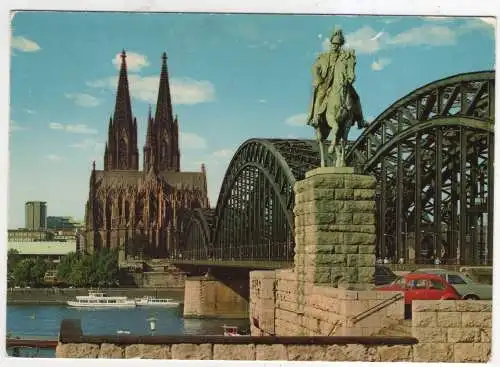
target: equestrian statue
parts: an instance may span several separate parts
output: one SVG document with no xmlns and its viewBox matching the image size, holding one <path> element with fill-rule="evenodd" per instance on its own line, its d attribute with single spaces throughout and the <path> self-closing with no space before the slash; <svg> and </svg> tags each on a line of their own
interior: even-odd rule
<svg viewBox="0 0 500 367">
<path fill-rule="evenodd" d="M 335 158 L 334 167 L 345 167 L 345 147 L 351 127 L 356 123 L 360 130 L 368 125 L 364 119 L 359 96 L 354 88 L 356 59 L 354 50 L 347 50 L 342 47 L 345 42 L 342 30 L 337 29 L 330 38 L 330 50 L 319 55 L 313 66 L 313 95 L 311 107 L 306 123 L 314 128 L 319 146 L 321 159 L 321 168 L 326 166 L 324 147 L 325 142 L 331 134 L 331 142 L 327 151 L 333 162 L 333 154 Z"/>
</svg>

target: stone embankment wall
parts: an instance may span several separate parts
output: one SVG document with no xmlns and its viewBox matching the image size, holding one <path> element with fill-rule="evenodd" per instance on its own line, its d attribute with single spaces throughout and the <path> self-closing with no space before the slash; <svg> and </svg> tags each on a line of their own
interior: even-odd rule
<svg viewBox="0 0 500 367">
<path fill-rule="evenodd" d="M 453 362 L 487 362 L 491 357 L 492 311 L 492 301 L 468 301 L 462 300 L 460 301 L 414 301 L 412 307 L 412 336 L 418 339 L 419 343 L 413 347 L 415 361 L 430 362 L 448 361 Z"/>
<path fill-rule="evenodd" d="M 77 296 L 88 295 L 89 289 L 85 288 L 32 288 L 30 289 L 8 289 L 6 297 L 9 304 L 65 304 L 67 300 L 72 300 Z M 104 288 L 103 290 L 107 295 L 114 296 L 126 296 L 133 298 L 145 296 L 156 296 L 162 298 L 174 298 L 180 300 L 184 300 L 184 294 L 183 289 L 161 288 Z"/>
<path fill-rule="evenodd" d="M 101 344 L 59 344 L 56 350 L 56 358 L 131 358 L 189 360 L 269 360 L 292 361 L 413 361 L 412 345 L 395 345 L 391 346 L 379 345 L 375 346 L 358 344 L 336 345 L 310 345 L 278 344 L 265 345 L 257 344 L 184 344 L 156 345 L 138 344 L 126 346 L 105 343 Z"/>
</svg>

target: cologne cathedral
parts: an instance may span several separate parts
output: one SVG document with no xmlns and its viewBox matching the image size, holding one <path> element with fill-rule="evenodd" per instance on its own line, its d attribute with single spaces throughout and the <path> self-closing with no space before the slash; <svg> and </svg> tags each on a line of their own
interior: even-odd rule
<svg viewBox="0 0 500 367">
<path fill-rule="evenodd" d="M 143 170 L 139 171 L 139 155 L 137 143 L 137 121 L 132 112 L 128 81 L 125 51 L 122 51 L 114 114 L 110 117 L 107 141 L 104 153 L 104 170 L 96 170 L 94 162 L 90 178 L 89 197 L 86 205 L 85 222 L 85 252 L 93 252 L 105 247 L 118 248 L 121 260 L 138 256 L 150 258 L 168 258 L 174 255 L 180 232 L 183 212 L 195 208 L 208 208 L 206 171 L 202 164 L 200 172 L 180 172 L 179 127 L 178 117 L 173 115 L 166 53 L 163 54 L 157 102 L 154 118 L 150 107 L 147 125 L 146 139 L 143 151 Z"/>
</svg>

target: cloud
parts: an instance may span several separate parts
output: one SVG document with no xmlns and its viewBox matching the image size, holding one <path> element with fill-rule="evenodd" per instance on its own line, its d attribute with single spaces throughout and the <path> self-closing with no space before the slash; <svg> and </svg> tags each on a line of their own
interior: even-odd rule
<svg viewBox="0 0 500 367">
<path fill-rule="evenodd" d="M 488 25 L 494 28 L 496 27 L 496 18 L 494 17 L 481 17 L 480 20 L 487 25 Z"/>
<path fill-rule="evenodd" d="M 62 130 L 68 133 L 79 134 L 97 134 L 97 130 L 89 127 L 85 124 L 63 124 L 55 122 L 51 122 L 48 127 L 53 130 Z"/>
<path fill-rule="evenodd" d="M 306 124 L 307 115 L 306 113 L 302 113 L 300 114 L 296 114 L 289 117 L 285 120 L 285 122 L 287 125 L 294 126 L 305 126 Z"/>
<path fill-rule="evenodd" d="M 384 47 L 388 34 L 382 31 L 375 31 L 372 27 L 366 26 L 346 35 L 346 47 L 355 49 L 358 54 L 372 54 L 378 51 Z"/>
<path fill-rule="evenodd" d="M 215 89 L 212 83 L 205 81 L 198 81 L 188 78 L 184 78 L 182 79 L 172 79 L 171 83 L 173 103 L 180 104 L 185 104 L 189 105 L 198 103 L 214 101 L 215 99 Z"/>
<path fill-rule="evenodd" d="M 267 103 L 267 100 L 265 99 L 259 99 L 258 102 L 261 103 Z"/>
<path fill-rule="evenodd" d="M 62 157 L 55 154 L 50 154 L 45 156 L 47 157 L 46 158 L 52 161 L 61 161 L 62 159 Z"/>
<path fill-rule="evenodd" d="M 59 123 L 52 122 L 49 124 L 49 128 L 55 130 L 65 129 L 63 125 Z"/>
<path fill-rule="evenodd" d="M 16 131 L 20 131 L 27 130 L 27 128 L 19 124 L 13 120 L 11 120 L 10 123 L 10 130 L 11 132 Z"/>
<path fill-rule="evenodd" d="M 330 39 L 327 37 L 322 40 L 321 47 L 323 51 L 326 51 L 330 49 Z"/>
<path fill-rule="evenodd" d="M 254 49 L 259 48 L 263 48 L 267 49 L 271 51 L 275 50 L 278 46 L 278 44 L 282 42 L 281 40 L 278 40 L 276 43 L 267 41 L 263 41 L 262 43 L 255 44 L 251 44 L 247 46 L 247 48 Z"/>
<path fill-rule="evenodd" d="M 24 112 L 28 113 L 26 114 L 30 114 L 32 115 L 36 114 L 36 111 L 29 109 L 24 109 Z"/>
<path fill-rule="evenodd" d="M 101 150 L 104 144 L 101 142 L 97 141 L 93 139 L 84 139 L 79 142 L 68 145 L 73 148 L 84 149 L 97 149 Z"/>
<path fill-rule="evenodd" d="M 421 18 L 426 21 L 431 21 L 444 22 L 453 20 L 454 18 L 450 16 L 422 16 Z"/>
<path fill-rule="evenodd" d="M 188 78 L 171 78 L 170 83 L 173 104 L 180 104 L 189 105 L 214 101 L 215 99 L 215 88 L 211 82 L 202 80 L 201 81 Z M 130 87 L 130 92 L 133 98 L 150 103 L 156 103 L 159 84 L 159 76 L 149 76 L 143 77 L 136 74 L 129 74 L 128 78 Z M 102 88 L 114 91 L 117 87 L 118 77 L 109 77 L 85 83 L 91 87 Z"/>
<path fill-rule="evenodd" d="M 141 70 L 141 69 L 150 65 L 150 64 L 146 56 L 144 55 L 132 52 L 126 52 L 126 60 L 127 70 L 136 72 Z M 121 52 L 116 54 L 112 62 L 117 69 L 120 69 L 121 63 Z"/>
<path fill-rule="evenodd" d="M 208 194 L 211 206 L 214 207 L 217 203 L 221 184 L 229 164 L 236 151 L 237 147 L 225 147 L 207 154 L 203 154 L 202 159 L 200 156 L 196 159 L 191 160 L 187 163 L 186 168 L 187 170 L 200 171 L 201 164 L 205 164 L 207 172 L 207 178 Z"/>
<path fill-rule="evenodd" d="M 222 150 L 214 151 L 211 155 L 217 158 L 225 158 L 232 157 L 234 154 L 234 149 L 220 149 Z"/>
<path fill-rule="evenodd" d="M 483 17 L 481 18 L 472 18 L 465 21 L 460 29 L 461 33 L 466 33 L 472 31 L 478 30 L 482 30 L 488 32 L 491 36 L 495 36 L 496 23 L 496 19 L 493 17 Z"/>
<path fill-rule="evenodd" d="M 455 32 L 450 28 L 446 26 L 441 26 L 424 24 L 423 26 L 412 28 L 406 31 L 399 33 L 388 41 L 388 44 L 405 46 L 410 45 L 452 45 L 456 43 L 457 37 L 457 32 Z"/>
<path fill-rule="evenodd" d="M 180 149 L 205 149 L 207 146 L 205 138 L 202 137 L 194 133 L 185 133 L 181 132 L 180 135 L 181 145 Z"/>
<path fill-rule="evenodd" d="M 394 16 L 387 18 L 383 18 L 378 21 L 380 21 L 385 24 L 390 24 L 398 22 L 401 20 L 401 17 L 395 16 Z"/>
<path fill-rule="evenodd" d="M 458 25 L 450 22 L 457 18 L 445 17 L 425 17 L 426 22 L 420 26 L 411 28 L 394 35 L 382 30 L 376 30 L 369 26 L 365 26 L 354 31 L 346 35 L 346 47 L 352 48 L 359 54 L 374 54 L 383 49 L 399 47 L 428 45 L 431 46 L 444 46 L 456 44 L 458 38 L 462 35 L 472 31 L 481 29 L 490 31 L 494 29 L 496 22 L 496 18 L 476 18 L 467 20 L 463 23 Z M 327 50 L 330 44 L 328 38 L 322 39 L 322 49 Z"/>
<path fill-rule="evenodd" d="M 99 99 L 91 95 L 84 93 L 67 93 L 66 92 L 65 97 L 71 100 L 76 104 L 80 106 L 87 107 L 93 107 L 98 106 L 101 102 Z"/>
<path fill-rule="evenodd" d="M 36 42 L 24 37 L 20 36 L 13 36 L 11 42 L 11 47 L 19 51 L 24 52 L 36 52 L 42 49 L 40 47 Z"/>
<path fill-rule="evenodd" d="M 391 63 L 391 59 L 386 58 L 382 58 L 372 62 L 371 66 L 372 70 L 377 71 L 378 71 L 385 69 L 383 68 Z"/>
</svg>

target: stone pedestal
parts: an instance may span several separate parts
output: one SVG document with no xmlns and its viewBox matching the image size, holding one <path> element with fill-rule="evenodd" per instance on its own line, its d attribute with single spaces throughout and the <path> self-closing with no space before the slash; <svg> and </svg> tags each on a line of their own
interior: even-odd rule
<svg viewBox="0 0 500 367">
<path fill-rule="evenodd" d="M 355 174 L 353 168 L 324 167 L 308 171 L 305 179 L 295 184 L 295 235 L 296 247 L 295 264 L 298 280 L 303 283 L 310 283 L 347 289 L 367 290 L 372 288 L 374 275 L 376 231 L 375 220 L 375 177 Z"/>
</svg>

